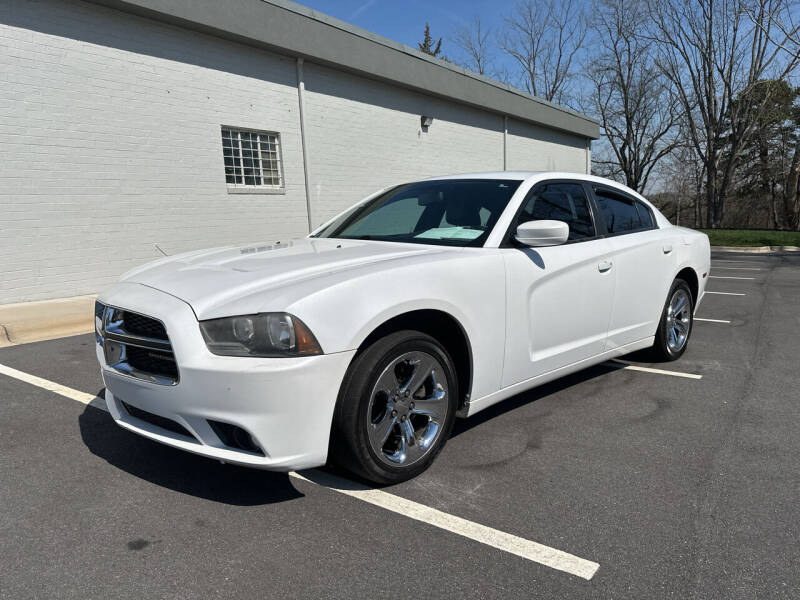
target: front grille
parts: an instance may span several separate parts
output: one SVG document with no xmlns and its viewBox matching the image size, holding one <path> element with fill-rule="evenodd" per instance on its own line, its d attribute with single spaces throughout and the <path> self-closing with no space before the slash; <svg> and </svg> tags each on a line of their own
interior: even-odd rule
<svg viewBox="0 0 800 600">
<path fill-rule="evenodd" d="M 102 328 L 99 332 L 98 342 L 103 346 L 107 365 L 119 373 L 161 385 L 176 385 L 179 379 L 179 372 L 171 344 L 164 325 L 158 319 L 123 309 L 100 304 L 102 317 L 96 320 Z"/>
<path fill-rule="evenodd" d="M 138 336 L 162 340 L 167 340 L 167 334 L 164 325 L 158 320 L 136 313 L 128 311 L 123 311 L 122 320 L 122 324 L 123 328 L 128 334 Z"/>
<path fill-rule="evenodd" d="M 173 420 L 142 410 L 123 401 L 121 403 L 125 409 L 131 416 L 155 426 L 180 435 L 188 437 L 193 441 L 196 441 L 194 437 L 185 427 Z"/>
<path fill-rule="evenodd" d="M 171 352 L 160 351 L 151 349 L 128 345 L 127 348 L 127 363 L 136 370 L 161 376 L 174 379 L 178 379 L 178 371 L 174 356 Z"/>
</svg>

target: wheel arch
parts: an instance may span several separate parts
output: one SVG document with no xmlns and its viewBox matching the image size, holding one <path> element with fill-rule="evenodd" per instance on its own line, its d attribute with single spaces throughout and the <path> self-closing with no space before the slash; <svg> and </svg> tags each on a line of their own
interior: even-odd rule
<svg viewBox="0 0 800 600">
<path fill-rule="evenodd" d="M 415 309 L 392 316 L 373 329 L 358 346 L 356 356 L 377 340 L 396 331 L 407 330 L 415 330 L 428 334 L 444 346 L 454 363 L 458 380 L 459 398 L 458 410 L 462 414 L 469 402 L 473 375 L 473 360 L 472 349 L 468 334 L 459 320 L 450 313 L 437 309 Z"/>
<path fill-rule="evenodd" d="M 675 275 L 675 279 L 682 279 L 688 284 L 692 297 L 693 306 L 697 305 L 699 290 L 699 278 L 694 268 L 687 266 L 682 269 Z"/>
</svg>

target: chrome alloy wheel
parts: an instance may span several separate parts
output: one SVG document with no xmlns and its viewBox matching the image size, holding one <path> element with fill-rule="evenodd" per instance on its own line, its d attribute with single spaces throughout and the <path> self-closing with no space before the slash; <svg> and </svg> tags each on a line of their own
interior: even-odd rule
<svg viewBox="0 0 800 600">
<path fill-rule="evenodd" d="M 670 351 L 674 353 L 680 352 L 686 343 L 689 335 L 692 317 L 691 312 L 691 301 L 686 290 L 682 289 L 677 289 L 671 297 L 667 310 L 666 320 L 667 342 Z"/>
<path fill-rule="evenodd" d="M 433 446 L 448 416 L 449 407 L 448 384 L 443 365 L 432 355 L 419 351 L 412 351 L 395 358 L 384 370 L 377 380 L 372 390 L 368 407 L 367 419 L 368 437 L 373 452 L 383 463 L 393 466 L 409 466 L 424 457 Z"/>
</svg>

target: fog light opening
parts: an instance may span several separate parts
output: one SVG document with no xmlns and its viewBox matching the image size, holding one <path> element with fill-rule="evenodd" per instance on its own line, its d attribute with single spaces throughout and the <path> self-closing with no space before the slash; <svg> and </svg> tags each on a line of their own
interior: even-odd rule
<svg viewBox="0 0 800 600">
<path fill-rule="evenodd" d="M 220 440 L 222 444 L 230 448 L 264 456 L 264 452 L 251 434 L 242 428 L 231 424 L 212 420 L 208 420 L 209 425 Z"/>
</svg>

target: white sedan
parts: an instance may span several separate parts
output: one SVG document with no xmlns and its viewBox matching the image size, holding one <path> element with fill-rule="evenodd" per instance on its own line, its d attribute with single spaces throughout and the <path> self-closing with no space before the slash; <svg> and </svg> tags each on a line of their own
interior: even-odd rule
<svg viewBox="0 0 800 600">
<path fill-rule="evenodd" d="M 427 468 L 445 444 L 456 416 L 467 417 L 522 391 L 617 356 L 647 348 L 660 360 L 675 360 L 685 351 L 692 330 L 693 314 L 704 293 L 710 264 L 710 246 L 705 234 L 674 226 L 642 196 L 615 182 L 578 174 L 498 172 L 433 178 L 381 190 L 330 221 L 305 238 L 285 243 L 203 250 L 165 258 L 132 271 L 99 297 L 96 307 L 97 355 L 101 365 L 109 411 L 120 426 L 149 438 L 222 461 L 275 470 L 303 469 L 333 462 L 374 483 L 393 483 L 413 477 Z"/>
</svg>

